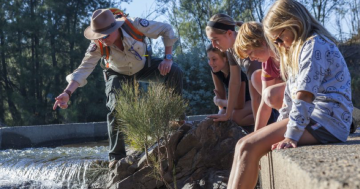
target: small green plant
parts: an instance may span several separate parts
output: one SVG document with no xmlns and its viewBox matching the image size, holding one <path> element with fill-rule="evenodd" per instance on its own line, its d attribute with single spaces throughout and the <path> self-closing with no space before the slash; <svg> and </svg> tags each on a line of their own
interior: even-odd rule
<svg viewBox="0 0 360 189">
<path fill-rule="evenodd" d="M 175 121 L 183 115 L 187 107 L 187 103 L 181 96 L 174 93 L 172 89 L 168 88 L 164 85 L 159 83 L 150 83 L 146 91 L 138 88 L 140 87 L 136 81 L 133 83 L 122 83 L 122 90 L 117 91 L 117 103 L 116 107 L 117 117 L 120 120 L 121 124 L 119 128 L 125 135 L 129 145 L 137 149 L 144 149 L 148 165 L 155 161 L 149 161 L 148 147 L 156 142 L 157 144 L 157 165 L 152 167 L 158 170 L 161 178 L 165 182 L 163 175 L 165 171 L 162 166 L 162 160 L 167 160 L 168 165 L 166 169 L 172 173 L 173 167 L 173 153 L 169 148 L 169 135 L 171 134 L 172 130 L 169 123 Z M 166 150 L 166 157 L 162 157 L 162 153 L 159 151 L 162 143 Z"/>
</svg>

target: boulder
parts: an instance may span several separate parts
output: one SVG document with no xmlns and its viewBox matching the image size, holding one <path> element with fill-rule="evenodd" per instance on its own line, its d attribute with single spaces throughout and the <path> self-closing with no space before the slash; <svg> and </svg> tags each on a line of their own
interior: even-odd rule
<svg viewBox="0 0 360 189">
<path fill-rule="evenodd" d="M 170 146 L 169 148 L 173 153 L 175 170 L 169 170 L 165 172 L 165 179 L 171 187 L 191 189 L 203 188 L 226 188 L 226 184 L 230 173 L 235 146 L 238 140 L 246 134 L 245 130 L 232 121 L 222 122 L 213 122 L 212 119 L 206 119 L 201 122 L 195 123 L 186 123 L 178 129 L 170 136 L 169 142 Z M 115 169 L 110 172 L 110 180 L 108 183 L 108 188 L 115 189 L 143 189 L 166 188 L 165 184 L 153 177 L 153 168 L 148 166 L 144 163 L 138 163 L 144 161 L 143 154 L 136 157 L 129 156 L 118 162 Z M 165 149 L 160 152 L 164 153 Z"/>
</svg>

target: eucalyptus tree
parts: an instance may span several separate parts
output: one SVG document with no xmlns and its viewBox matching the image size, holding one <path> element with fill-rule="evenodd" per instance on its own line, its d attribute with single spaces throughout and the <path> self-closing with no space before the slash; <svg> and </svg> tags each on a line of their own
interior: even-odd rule
<svg viewBox="0 0 360 189">
<path fill-rule="evenodd" d="M 325 21 L 327 21 L 332 14 L 333 13 L 334 13 L 336 9 L 342 7 L 345 3 L 347 1 L 351 1 L 349 0 L 298 0 L 302 3 L 309 8 L 315 18 L 323 25 L 325 25 Z"/>
</svg>

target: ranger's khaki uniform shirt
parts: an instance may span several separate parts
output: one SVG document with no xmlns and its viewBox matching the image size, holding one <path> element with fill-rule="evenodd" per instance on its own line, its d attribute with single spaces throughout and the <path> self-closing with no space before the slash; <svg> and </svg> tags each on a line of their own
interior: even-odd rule
<svg viewBox="0 0 360 189">
<path fill-rule="evenodd" d="M 140 71 L 144 67 L 146 59 L 145 55 L 146 51 L 146 44 L 142 42 L 138 41 L 133 38 L 120 27 L 119 29 L 121 29 L 123 34 L 123 41 L 124 51 L 121 51 L 118 47 L 114 45 L 110 46 L 109 64 L 109 68 L 118 73 L 130 76 Z M 138 18 L 127 18 L 133 25 L 136 28 L 146 36 L 155 39 L 161 36 L 165 46 L 173 46 L 177 39 L 172 29 L 171 25 L 164 23 L 153 21 L 149 21 L 144 19 Z M 81 87 L 87 84 L 86 78 L 91 74 L 98 62 L 101 57 L 101 51 L 97 40 L 92 40 L 82 61 L 79 67 L 72 73 L 67 76 L 66 79 L 69 83 L 73 80 L 79 83 Z M 142 58 L 142 60 L 138 60 L 135 55 L 128 50 L 132 47 Z"/>
</svg>

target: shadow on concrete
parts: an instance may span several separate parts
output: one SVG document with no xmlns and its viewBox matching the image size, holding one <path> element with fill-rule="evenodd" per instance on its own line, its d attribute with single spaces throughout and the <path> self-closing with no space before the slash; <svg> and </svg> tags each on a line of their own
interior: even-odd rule
<svg viewBox="0 0 360 189">
<path fill-rule="evenodd" d="M 27 137 L 17 133 L 7 132 L 3 132 L 2 135 L 1 140 L 1 144 L 3 149 L 16 149 L 31 148 L 36 147 L 34 148 L 41 147 L 55 147 L 59 146 L 70 145 L 70 144 L 75 145 L 77 144 L 81 146 L 82 144 L 86 143 L 90 143 L 99 141 L 103 141 L 107 139 L 107 137 L 97 137 L 95 138 L 91 137 L 83 138 L 79 138 L 56 140 L 45 141 L 37 144 L 31 142 L 31 140 Z"/>
<path fill-rule="evenodd" d="M 337 143 L 325 144 L 328 145 L 333 145 L 334 146 L 339 145 L 343 146 L 341 145 L 359 145 L 360 144 L 360 140 L 348 140 L 347 142 L 341 143 Z"/>
<path fill-rule="evenodd" d="M 4 132 L 2 137 L 1 138 L 1 143 L 4 149 L 5 148 L 19 149 L 23 148 L 30 147 L 32 146 L 32 143 L 30 139 L 29 138 L 19 134 L 10 132 Z"/>
<path fill-rule="evenodd" d="M 45 142 L 40 143 L 32 146 L 30 147 L 50 147 L 67 146 L 82 146 L 86 143 L 95 143 L 98 141 L 103 141 L 107 139 L 107 137 L 99 137 L 97 138 L 85 138 L 79 139 L 77 138 L 65 140 L 56 140 Z"/>
</svg>

